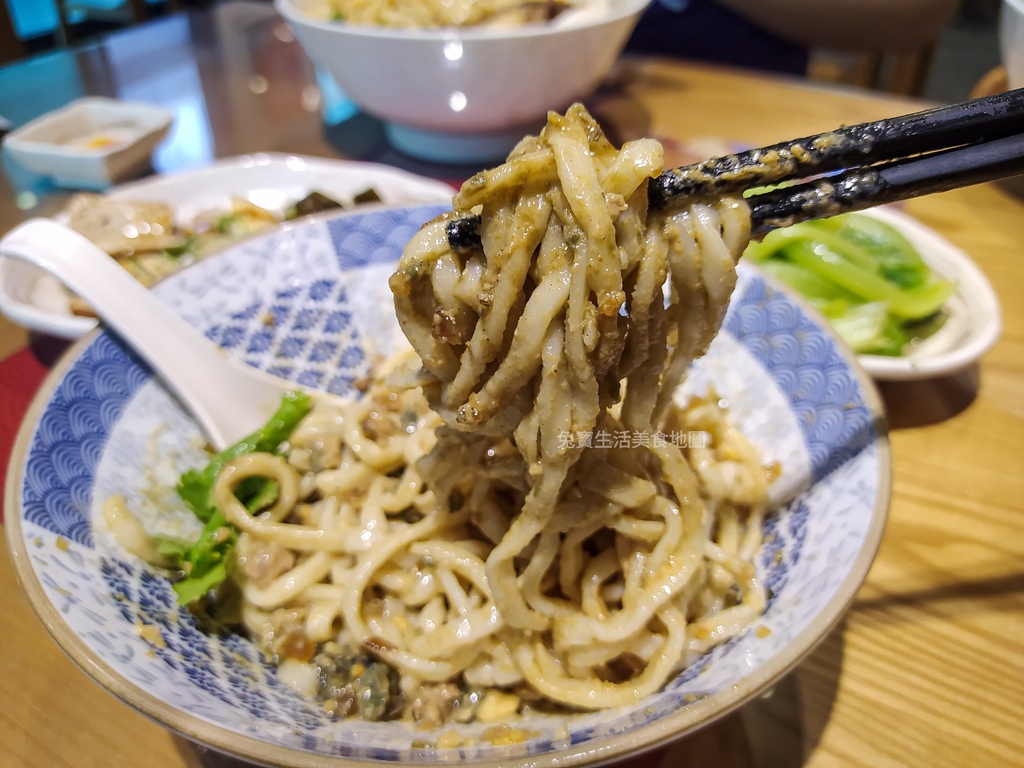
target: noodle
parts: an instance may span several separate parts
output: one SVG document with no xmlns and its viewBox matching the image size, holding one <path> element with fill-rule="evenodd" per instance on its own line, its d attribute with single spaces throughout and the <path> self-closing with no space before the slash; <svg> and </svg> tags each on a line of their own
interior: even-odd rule
<svg viewBox="0 0 1024 768">
<path fill-rule="evenodd" d="M 691 360 L 703 353 L 720 326 L 736 278 L 734 264 L 749 238 L 749 213 L 741 199 L 726 199 L 669 212 L 647 211 L 647 180 L 661 172 L 661 145 L 646 139 L 615 149 L 579 104 L 563 116 L 552 114 L 540 135 L 524 139 L 504 165 L 468 180 L 454 200 L 455 210 L 427 224 L 407 246 L 391 282 L 399 322 L 415 353 L 379 372 L 364 398 L 344 404 L 321 402 L 290 436 L 282 456 L 255 454 L 234 459 L 219 473 L 213 492 L 217 508 L 239 532 L 235 570 L 245 628 L 273 658 L 310 663 L 318 671 L 318 694 L 335 714 L 419 719 L 431 723 L 471 716 L 483 690 L 505 690 L 485 711 L 507 711 L 509 692 L 519 697 L 519 709 L 552 706 L 593 709 L 636 703 L 708 649 L 744 631 L 764 611 L 766 595 L 753 567 L 767 502 L 767 475 L 754 450 L 712 397 L 678 405 L 672 398 Z M 480 213 L 482 248 L 466 254 L 452 253 L 444 230 L 449 219 L 471 211 Z M 240 484 L 255 476 L 274 479 L 279 490 L 274 504 L 255 517 L 235 497 Z M 413 365 L 420 388 L 399 386 Z"/>
<path fill-rule="evenodd" d="M 320 12 L 330 18 L 348 23 L 415 28 L 460 27 L 487 25 L 515 26 L 548 21 L 576 3 L 565 0 L 327 0 L 326 5 Z"/>
</svg>

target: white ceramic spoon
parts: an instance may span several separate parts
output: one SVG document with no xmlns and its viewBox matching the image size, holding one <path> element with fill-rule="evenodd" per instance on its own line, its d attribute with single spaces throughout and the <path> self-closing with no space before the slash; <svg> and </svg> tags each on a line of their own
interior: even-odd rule
<svg viewBox="0 0 1024 768">
<path fill-rule="evenodd" d="M 124 339 L 151 367 L 192 414 L 215 448 L 224 449 L 264 425 L 279 405 L 283 394 L 298 387 L 259 371 L 216 346 L 138 282 L 111 257 L 78 233 L 50 219 L 33 219 L 17 227 L 0 240 L 0 255 L 31 263 L 53 275 L 94 309 L 106 325 Z"/>
</svg>

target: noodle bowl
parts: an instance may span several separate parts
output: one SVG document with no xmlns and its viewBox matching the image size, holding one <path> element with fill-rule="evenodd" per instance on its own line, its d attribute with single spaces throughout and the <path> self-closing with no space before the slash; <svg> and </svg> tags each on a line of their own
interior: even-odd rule
<svg viewBox="0 0 1024 768">
<path fill-rule="evenodd" d="M 596 709 L 636 703 L 708 649 L 744 631 L 764 610 L 767 595 L 754 570 L 771 473 L 712 398 L 679 405 L 672 399 L 685 371 L 717 333 L 736 279 L 734 266 L 749 237 L 749 212 L 741 199 L 728 199 L 667 213 L 647 212 L 647 180 L 661 172 L 661 147 L 649 140 L 614 149 L 581 105 L 522 142 L 505 164 L 468 181 L 454 200 L 456 211 L 428 223 L 407 247 L 391 281 L 399 323 L 416 353 L 412 365 L 378 372 L 365 397 L 349 404 L 321 404 L 289 435 L 282 455 L 260 451 L 229 460 L 217 473 L 210 500 L 224 521 L 206 525 L 214 539 L 239 535 L 232 577 L 239 589 L 241 622 L 297 688 L 318 696 L 335 714 L 414 719 L 435 725 L 452 716 L 473 720 L 539 706 Z M 445 232 L 452 215 L 480 210 L 482 248 L 467 254 L 452 253 Z M 241 488 L 271 479 L 274 496 L 247 508 Z M 683 445 L 668 435 L 700 435 Z"/>
<path fill-rule="evenodd" d="M 160 523 L 169 514 L 165 496 L 153 496 L 153 477 L 173 485 L 177 471 L 202 464 L 202 434 L 160 383 L 107 332 L 84 341 L 57 365 L 24 424 L 9 472 L 6 527 L 17 575 L 32 605 L 65 651 L 105 689 L 178 734 L 247 760 L 306 768 L 329 765 L 462 762 L 490 768 L 584 765 L 606 762 L 664 742 L 712 721 L 776 682 L 834 626 L 866 573 L 882 532 L 889 487 L 888 450 L 876 426 L 883 417 L 869 382 L 826 327 L 743 264 L 725 329 L 687 375 L 680 401 L 712 391 L 729 400 L 729 414 L 766 460 L 782 463 L 783 477 L 768 488 L 772 494 L 793 475 L 814 479 L 812 490 L 765 520 L 756 571 L 768 594 L 768 606 L 753 628 L 698 659 L 635 705 L 571 714 L 546 712 L 537 698 L 519 703 L 532 712 L 505 720 L 497 697 L 489 714 L 497 720 L 425 728 L 395 721 L 330 718 L 316 699 L 298 695 L 282 685 L 292 663 L 276 670 L 262 660 L 257 645 L 238 634 L 202 632 L 194 616 L 178 607 L 166 575 L 129 554 L 111 539 L 98 505 L 121 492 L 146 530 L 175 533 Z M 153 289 L 207 335 L 222 343 L 241 339 L 229 349 L 265 371 L 294 360 L 296 376 L 349 377 L 361 385 L 368 368 L 345 352 L 356 342 L 371 354 L 397 350 L 394 316 L 378 311 L 390 300 L 387 282 L 404 242 L 439 209 L 413 208 L 366 212 L 284 230 L 195 265 Z M 281 356 L 306 339 L 339 342 L 337 357 Z M 340 331 L 326 324 L 342 313 L 351 319 Z M 68 450 L 67 435 L 93 451 Z M 380 243 L 368 265 L 364 243 Z M 718 410 L 714 397 L 695 409 Z M 272 326 L 263 321 L 271 310 L 277 319 Z M 682 445 L 670 429 L 666 442 Z M 320 324 L 306 324 L 322 310 Z M 595 430 L 593 445 L 606 444 Z M 427 715 L 433 699 L 419 707 Z"/>
<path fill-rule="evenodd" d="M 603 10 L 607 0 L 468 0 L 408 0 L 404 2 L 392 0 L 327 0 L 320 6 L 310 6 L 308 13 L 342 23 L 417 28 L 490 26 L 513 27 L 524 24 L 547 23 L 563 15 Z"/>
</svg>

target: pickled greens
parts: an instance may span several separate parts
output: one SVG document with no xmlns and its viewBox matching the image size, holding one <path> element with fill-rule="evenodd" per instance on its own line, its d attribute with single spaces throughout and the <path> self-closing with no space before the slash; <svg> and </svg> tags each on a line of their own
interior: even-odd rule
<svg viewBox="0 0 1024 768">
<path fill-rule="evenodd" d="M 944 304 L 956 290 L 956 285 L 938 275 L 927 265 L 913 246 L 897 229 L 879 219 L 861 214 L 851 213 L 820 220 L 805 222 L 770 232 L 759 242 L 751 242 L 743 256 L 801 294 L 826 317 L 844 340 L 856 353 L 898 356 L 905 353 L 912 342 L 932 333 L 942 325 Z"/>
</svg>

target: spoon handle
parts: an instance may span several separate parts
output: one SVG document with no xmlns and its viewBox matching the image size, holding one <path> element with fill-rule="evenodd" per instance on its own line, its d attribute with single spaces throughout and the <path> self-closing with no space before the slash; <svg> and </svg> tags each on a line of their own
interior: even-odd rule
<svg viewBox="0 0 1024 768">
<path fill-rule="evenodd" d="M 0 254 L 32 264 L 55 277 L 90 305 L 108 327 L 119 335 L 144 359 L 195 418 L 215 448 L 222 449 L 256 430 L 273 414 L 288 386 L 236 359 L 209 340 L 133 278 L 115 260 L 81 235 L 51 219 L 33 219 L 15 228 L 0 241 Z"/>
</svg>

